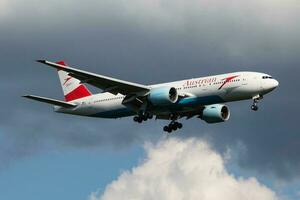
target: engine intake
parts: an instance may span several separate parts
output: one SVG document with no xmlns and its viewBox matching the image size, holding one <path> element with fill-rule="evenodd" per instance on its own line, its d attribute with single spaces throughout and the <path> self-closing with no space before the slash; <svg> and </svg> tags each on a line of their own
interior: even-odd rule
<svg viewBox="0 0 300 200">
<path fill-rule="evenodd" d="M 219 104 L 212 104 L 214 105 L 209 105 L 204 108 L 200 117 L 200 118 L 208 123 L 217 123 L 227 121 L 230 117 L 230 112 L 229 108 L 225 105 Z"/>
<path fill-rule="evenodd" d="M 172 87 L 161 87 L 159 88 L 155 88 L 151 90 L 149 95 L 148 96 L 148 100 L 154 105 L 159 106 L 166 105 L 174 103 L 176 103 L 178 99 L 178 94 L 176 88 Z"/>
</svg>

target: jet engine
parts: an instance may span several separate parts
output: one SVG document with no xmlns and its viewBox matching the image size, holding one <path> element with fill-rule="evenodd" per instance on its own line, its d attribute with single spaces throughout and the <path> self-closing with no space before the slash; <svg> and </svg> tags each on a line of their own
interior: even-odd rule
<svg viewBox="0 0 300 200">
<path fill-rule="evenodd" d="M 178 94 L 176 88 L 172 87 L 162 87 L 158 88 L 153 88 L 148 96 L 148 100 L 154 105 L 159 106 L 168 105 L 177 102 L 178 98 Z"/>
<path fill-rule="evenodd" d="M 206 106 L 205 107 L 202 112 L 202 115 L 199 116 L 200 118 L 208 123 L 216 123 L 223 122 L 228 120 L 230 116 L 230 112 L 229 108 L 225 105 L 219 104 L 215 104 Z"/>
</svg>

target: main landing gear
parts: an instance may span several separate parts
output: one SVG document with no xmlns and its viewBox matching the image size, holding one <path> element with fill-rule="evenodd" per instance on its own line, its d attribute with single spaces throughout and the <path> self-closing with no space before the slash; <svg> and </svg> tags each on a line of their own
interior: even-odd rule
<svg viewBox="0 0 300 200">
<path fill-rule="evenodd" d="M 166 132 L 171 133 L 172 131 L 176 131 L 177 129 L 181 129 L 183 127 L 182 123 L 177 122 L 176 120 L 178 119 L 177 116 L 173 116 L 173 118 L 171 115 L 171 120 L 172 120 L 169 125 L 164 126 L 163 130 Z M 142 113 L 138 115 L 133 117 L 133 119 L 135 122 L 142 123 L 143 121 L 147 121 L 148 119 L 152 119 L 153 117 L 153 115 L 149 113 L 143 113 L 142 115 Z"/>
<path fill-rule="evenodd" d="M 253 105 L 252 103 L 251 108 L 253 111 L 257 111 L 258 109 L 258 105 L 257 105 L 259 101 L 260 100 L 264 97 L 262 96 L 258 95 L 254 97 L 253 100 Z"/>
<path fill-rule="evenodd" d="M 135 122 L 142 123 L 143 121 L 147 121 L 148 119 L 152 119 L 153 117 L 153 115 L 148 113 L 144 113 L 146 114 L 139 115 L 134 117 L 133 119 Z"/>
<path fill-rule="evenodd" d="M 164 126 L 163 130 L 166 132 L 171 133 L 172 131 L 176 131 L 177 129 L 181 129 L 183 125 L 181 123 L 174 121 L 172 121 L 169 125 L 165 126 Z"/>
</svg>

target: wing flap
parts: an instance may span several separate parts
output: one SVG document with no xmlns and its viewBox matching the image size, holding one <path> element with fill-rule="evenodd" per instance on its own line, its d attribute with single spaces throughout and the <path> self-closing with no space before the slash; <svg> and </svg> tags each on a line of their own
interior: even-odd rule
<svg viewBox="0 0 300 200">
<path fill-rule="evenodd" d="M 124 95 L 142 93 L 146 93 L 151 90 L 150 89 L 149 87 L 144 85 L 130 82 L 113 78 L 93 73 L 77 69 L 67 66 L 62 65 L 52 62 L 44 60 L 38 60 L 36 61 L 50 66 L 56 69 L 65 71 L 70 73 L 70 76 L 74 76 L 73 77 L 78 79 L 85 83 L 87 83 L 103 90 L 111 93 L 114 94 L 120 93 Z"/>
<path fill-rule="evenodd" d="M 33 95 L 27 95 L 23 96 L 23 97 L 37 101 L 50 104 L 63 107 L 66 108 L 73 108 L 77 106 L 77 105 L 72 103 L 68 103 L 63 101 L 53 99 L 39 96 Z"/>
</svg>

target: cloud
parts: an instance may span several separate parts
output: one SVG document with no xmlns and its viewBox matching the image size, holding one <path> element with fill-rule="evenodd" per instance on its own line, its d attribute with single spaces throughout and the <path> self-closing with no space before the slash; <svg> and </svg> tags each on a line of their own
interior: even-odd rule
<svg viewBox="0 0 300 200">
<path fill-rule="evenodd" d="M 242 199 L 249 200 L 255 199 L 260 200 L 274 200 L 278 199 L 275 193 L 252 177 L 248 178 L 236 177 L 228 172 L 225 166 L 224 160 L 221 155 L 212 150 L 208 143 L 202 140 L 192 138 L 187 140 L 171 139 L 160 142 L 156 145 L 147 144 L 145 149 L 147 153 L 145 160 L 130 171 L 123 172 L 117 179 L 107 186 L 103 194 L 98 197 L 96 193 L 91 194 L 90 200 L 107 200 L 128 199 L 151 200 L 149 199 L 179 200 L 186 199 L 217 200 L 225 198 L 232 200 L 238 200 Z"/>
</svg>

